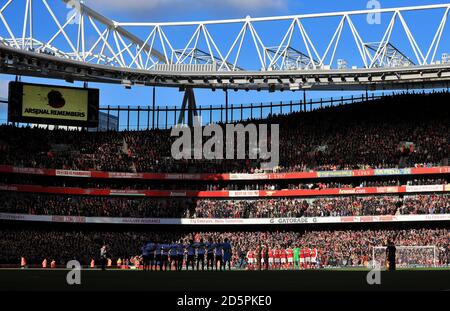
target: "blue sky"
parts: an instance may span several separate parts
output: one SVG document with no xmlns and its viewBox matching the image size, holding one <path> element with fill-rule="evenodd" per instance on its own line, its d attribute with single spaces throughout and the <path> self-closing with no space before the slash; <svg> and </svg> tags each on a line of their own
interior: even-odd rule
<svg viewBox="0 0 450 311">
<path fill-rule="evenodd" d="M 182 21 L 239 18 L 249 15 L 253 17 L 315 13 L 366 9 L 368 0 L 349 0 L 345 1 L 325 0 L 304 1 L 300 0 L 127 0 L 85 0 L 86 4 L 112 19 L 125 22 L 144 21 L 154 22 L 163 21 Z M 101 105 L 147 105 L 151 103 L 151 87 L 134 87 L 129 91 L 118 85 L 90 84 L 90 86 L 101 88 Z M 429 44 L 441 18 L 443 10 L 435 13 L 419 15 L 405 15 L 405 19 L 410 23 L 411 30 L 419 43 Z M 303 95 L 299 92 L 270 93 L 266 92 L 230 92 L 230 102 L 237 104 L 253 102 L 261 102 L 302 99 Z M 337 19 L 322 23 L 304 25 L 321 54 L 329 41 L 319 40 L 324 36 L 330 39 L 337 25 Z M 355 25 L 362 25 L 361 35 L 366 42 L 380 40 L 390 20 L 389 16 L 383 17 L 381 25 L 368 25 L 364 16 L 354 20 Z M 350 65 L 357 64 L 357 51 L 348 27 L 344 31 L 341 45 L 338 49 L 338 54 L 342 55 Z M 287 25 L 281 23 L 276 27 L 265 25 L 257 26 L 257 31 L 266 35 L 262 38 L 266 45 L 274 45 L 281 40 Z M 176 89 L 157 88 L 157 105 L 179 106 L 183 95 Z M 216 105 L 224 103 L 224 95 L 222 91 L 200 90 L 196 92 L 197 102 L 202 105 Z M 448 1 L 434 0 L 380 0 L 382 8 L 443 3 Z M 406 37 L 399 26 L 394 32 L 393 39 L 398 47 L 408 55 L 413 56 L 411 48 L 407 43 Z M 215 39 L 225 45 L 232 39 L 224 33 L 224 28 L 214 27 L 209 30 Z M 46 18 L 39 21 L 39 29 L 35 26 L 36 36 L 45 35 L 47 28 L 53 28 L 52 19 Z M 23 14 L 16 14 L 13 7 L 5 15 L 10 23 L 22 26 Z M 441 48 L 438 52 L 438 58 L 442 52 L 450 52 L 450 28 L 443 35 Z M 55 14 L 62 19 L 67 15 L 68 9 L 57 0 L 51 0 L 50 3 L 55 3 Z M 0 74 L 0 98 L 6 97 L 6 83 L 14 77 Z M 256 59 L 243 55 L 239 62 L 253 68 L 258 65 Z M 309 92 L 308 97 L 314 98 L 341 95 L 333 92 Z M 183 34 L 166 31 L 171 40 L 182 42 L 189 30 Z M 63 81 L 25 78 L 22 81 L 67 84 Z M 148 29 L 132 29 L 136 34 L 144 39 L 148 34 Z M 5 36 L 5 29 L 0 22 L 0 35 Z M 0 5 L 4 4 L 7 0 L 0 0 Z M 14 32 L 20 32 L 12 26 Z M 80 82 L 74 85 L 81 86 Z"/>
</svg>

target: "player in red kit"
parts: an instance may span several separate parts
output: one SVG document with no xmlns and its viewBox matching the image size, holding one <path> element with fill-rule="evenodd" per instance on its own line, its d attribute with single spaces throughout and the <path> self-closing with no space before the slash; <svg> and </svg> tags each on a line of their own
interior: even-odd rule
<svg viewBox="0 0 450 311">
<path fill-rule="evenodd" d="M 281 263 L 282 269 L 286 269 L 287 265 L 287 252 L 285 248 L 283 246 L 280 251 L 281 252 L 280 256 L 281 254 Z"/>
<path fill-rule="evenodd" d="M 254 252 L 251 250 L 250 249 L 247 253 L 247 259 L 249 267 L 249 270 L 253 270 L 254 258 Z"/>
<path fill-rule="evenodd" d="M 268 252 L 269 260 L 269 269 L 273 269 L 274 263 L 274 252 L 272 248 L 270 248 Z"/>
<path fill-rule="evenodd" d="M 294 257 L 293 249 L 290 247 L 289 247 L 286 252 L 287 252 L 287 259 L 288 265 L 288 269 L 293 269 Z"/>
<path fill-rule="evenodd" d="M 275 269 L 279 269 L 280 265 L 280 258 L 281 260 L 280 255 L 281 255 L 278 246 L 275 248 L 274 249 L 274 265 Z"/>
<path fill-rule="evenodd" d="M 316 248 L 312 249 L 311 250 L 311 265 L 314 269 L 318 268 L 318 260 L 317 256 L 318 258 L 318 253 Z"/>
<path fill-rule="evenodd" d="M 300 251 L 300 269 L 304 269 L 305 267 L 305 249 L 302 248 Z"/>
<path fill-rule="evenodd" d="M 20 264 L 22 269 L 26 268 L 27 263 L 25 257 L 21 257 L 21 264 Z"/>
<path fill-rule="evenodd" d="M 311 261 L 311 252 L 309 248 L 305 248 L 305 264 L 307 269 L 311 268 L 310 267 Z"/>
</svg>

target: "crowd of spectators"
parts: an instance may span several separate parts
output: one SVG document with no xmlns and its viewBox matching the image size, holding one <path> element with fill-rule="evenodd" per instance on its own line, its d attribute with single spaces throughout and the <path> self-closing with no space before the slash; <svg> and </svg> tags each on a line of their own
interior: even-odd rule
<svg viewBox="0 0 450 311">
<path fill-rule="evenodd" d="M 345 180 L 322 182 L 300 181 L 294 182 L 293 180 L 287 181 L 282 180 L 258 182 L 252 181 L 247 181 L 244 183 L 239 181 L 231 182 L 226 182 L 222 181 L 213 183 L 201 181 L 159 181 L 155 180 L 145 181 L 135 181 L 123 180 L 119 181 L 110 179 L 106 180 L 100 180 L 68 178 L 59 179 L 55 178 L 47 178 L 43 179 L 39 176 L 27 175 L 5 175 L 0 177 L 0 185 L 38 185 L 48 187 L 65 187 L 89 189 L 89 188 L 102 189 L 127 190 L 187 190 L 210 191 L 228 191 L 276 190 L 317 190 L 343 188 L 353 188 L 372 187 L 426 185 L 445 185 L 450 183 L 446 178 L 439 177 L 433 178 L 419 178 L 412 176 L 405 176 L 401 178 L 386 180 Z"/>
<path fill-rule="evenodd" d="M 280 124 L 280 164 L 276 171 L 299 171 L 405 167 L 442 165 L 448 162 L 450 143 L 450 116 L 447 104 L 449 94 L 434 94 L 430 95 L 406 95 L 386 98 L 372 102 L 325 108 L 310 112 L 299 112 L 288 115 L 272 116 L 265 120 L 256 122 L 267 122 L 273 124 Z M 171 155 L 171 144 L 174 139 L 168 130 L 153 130 L 137 132 L 86 132 L 38 129 L 34 128 L 14 128 L 10 126 L 0 126 L 0 164 L 14 165 L 23 167 L 60 168 L 80 170 L 91 170 L 139 172 L 187 172 L 224 173 L 242 172 L 253 173 L 259 171 L 260 161 L 246 160 L 185 160 L 175 161 Z M 433 105 L 423 105 L 424 102 L 433 102 Z"/>
<path fill-rule="evenodd" d="M 249 200 L 198 200 L 195 209 L 195 213 L 187 216 L 198 218 L 256 218 L 313 217 L 387 215 L 426 214 L 446 214 L 450 213 L 450 195 L 418 195 L 416 196 L 407 196 L 403 198 L 398 196 L 361 196 L 339 197 L 329 197 L 309 199 L 285 198 L 280 198 Z"/>
<path fill-rule="evenodd" d="M 359 182 L 347 181 L 349 182 L 326 182 L 306 183 L 302 183 L 288 184 L 287 189 L 295 190 L 304 189 L 321 189 L 344 188 L 353 188 L 374 187 L 397 186 L 401 186 L 406 185 L 410 186 L 415 185 L 440 185 L 447 184 L 447 178 L 435 178 L 437 179 L 429 178 L 425 179 L 421 178 L 413 178 L 405 181 L 400 181 L 399 179 L 385 180 L 366 180 Z M 262 189 L 280 190 L 278 185 L 270 184 Z M 251 184 L 249 188 L 253 188 Z M 275 189 L 270 189 L 272 187 Z"/>
<path fill-rule="evenodd" d="M 210 236 L 213 240 L 228 238 L 231 242 L 234 260 L 242 254 L 246 254 L 248 250 L 256 250 L 261 243 L 273 247 L 280 247 L 285 248 L 297 246 L 304 248 L 314 248 L 318 250 L 321 266 L 362 266 L 371 259 L 373 246 L 386 246 L 387 240 L 392 240 L 396 246 L 436 246 L 438 263 L 442 265 L 449 264 L 450 256 L 449 251 L 450 231 L 446 229 L 373 230 L 349 231 L 308 231 L 304 232 L 286 231 L 267 231 L 199 232 L 149 232 L 95 231 L 85 230 L 81 231 L 43 230 L 27 230 L 7 229 L 1 228 L 0 233 L 2 237 L 0 241 L 0 264 L 19 265 L 21 257 L 25 257 L 29 265 L 39 265 L 44 258 L 56 261 L 60 266 L 70 260 L 77 259 L 84 265 L 88 265 L 92 259 L 98 260 L 100 247 L 104 244 L 108 245 L 109 257 L 115 262 L 118 258 L 125 259 L 141 254 L 141 247 L 148 241 L 170 242 L 191 239 L 198 242 L 200 238 L 207 240 Z"/>
<path fill-rule="evenodd" d="M 3 125 L 0 128 L 0 164 L 12 165 L 22 167 L 86 170 L 114 171 L 123 172 L 130 172 L 133 167 L 133 163 L 129 153 L 126 142 L 121 133 L 111 132 L 98 132 L 94 133 L 82 131 L 50 130 L 39 128 L 16 128 L 11 126 Z"/>
<path fill-rule="evenodd" d="M 8 213 L 13 213 L 37 215 L 54 215 L 75 216 L 98 217 L 163 218 L 182 218 L 192 206 L 192 201 L 183 199 L 143 199 L 123 198 L 66 196 L 29 194 L 11 194 L 3 193 L 0 195 L 2 203 L 0 207 L 0 211 Z"/>
<path fill-rule="evenodd" d="M 234 200 L 201 199 L 195 200 L 180 198 L 176 199 L 91 197 L 87 196 L 67 196 L 28 194 L 17 194 L 4 192 L 0 194 L 1 201 L 0 212 L 39 215 L 53 215 L 99 217 L 164 218 L 275 218 L 308 217 L 348 216 L 389 215 L 432 214 L 450 214 L 450 195 L 444 194 L 410 195 L 404 197 L 398 196 L 345 196 L 302 199 L 296 198 L 278 198 Z"/>
</svg>

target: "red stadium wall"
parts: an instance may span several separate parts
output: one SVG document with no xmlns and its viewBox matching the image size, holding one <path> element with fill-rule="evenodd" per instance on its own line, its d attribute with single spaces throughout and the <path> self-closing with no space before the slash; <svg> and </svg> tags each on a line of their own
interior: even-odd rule
<svg viewBox="0 0 450 311">
<path fill-rule="evenodd" d="M 438 167 L 421 167 L 398 169 L 378 169 L 356 170 L 324 171 L 281 173 L 245 174 L 187 174 L 165 173 L 132 173 L 112 172 L 90 171 L 80 171 L 52 169 L 26 168 L 0 165 L 0 173 L 26 174 L 33 175 L 55 176 L 81 178 L 118 179 L 133 179 L 156 180 L 190 180 L 205 181 L 228 180 L 276 180 L 305 179 L 343 177 L 386 176 L 440 174 L 450 174 L 450 166 Z"/>
<path fill-rule="evenodd" d="M 328 196 L 351 195 L 388 194 L 414 193 L 435 192 L 450 192 L 450 185 L 433 185 L 411 186 L 398 186 L 376 187 L 354 188 L 340 188 L 318 189 L 309 190 L 305 189 L 297 190 L 260 190 L 224 191 L 209 191 L 157 190 L 125 190 L 103 189 L 79 188 L 57 187 L 45 187 L 37 185 L 0 185 L 0 191 L 24 192 L 29 193 L 63 194 L 70 195 L 103 196 L 132 196 L 155 197 L 179 197 L 202 198 L 240 198 L 263 197 L 269 198 L 272 197 L 305 197 Z"/>
</svg>

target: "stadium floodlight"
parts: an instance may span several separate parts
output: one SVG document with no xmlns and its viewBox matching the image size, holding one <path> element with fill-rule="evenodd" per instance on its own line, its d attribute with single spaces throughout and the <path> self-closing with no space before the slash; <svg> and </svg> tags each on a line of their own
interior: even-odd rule
<svg viewBox="0 0 450 311">
<path fill-rule="evenodd" d="M 436 267 L 438 262 L 437 260 L 438 250 L 436 246 L 432 245 L 433 246 L 396 246 L 396 264 L 398 268 L 407 268 Z M 383 269 L 386 268 L 386 246 L 378 246 L 372 248 L 372 268 L 379 267 Z"/>
<path fill-rule="evenodd" d="M 339 70 L 346 69 L 347 69 L 347 61 L 344 59 L 338 59 L 337 62 L 338 68 Z"/>
<path fill-rule="evenodd" d="M 416 64 L 403 53 L 392 44 L 388 42 L 371 42 L 364 45 L 367 55 L 371 56 L 372 63 L 374 68 L 387 68 L 404 67 L 413 66 Z M 374 55 L 370 54 L 374 53 Z"/>
<path fill-rule="evenodd" d="M 132 84 L 132 81 L 127 79 L 123 79 L 121 84 L 125 87 L 127 88 L 131 88 Z"/>
<path fill-rule="evenodd" d="M 291 83 L 289 86 L 290 90 L 293 91 L 300 90 L 300 84 L 296 83 Z"/>
<path fill-rule="evenodd" d="M 265 50 L 265 62 L 269 64 L 267 64 L 267 69 L 271 71 L 276 70 L 308 70 L 317 68 L 321 66 L 320 62 L 313 58 L 312 58 L 296 49 L 290 46 L 277 46 L 275 47 L 267 47 Z"/>
<path fill-rule="evenodd" d="M 187 68 L 196 69 L 198 70 L 202 65 L 206 68 L 210 68 L 211 71 L 218 71 L 218 68 L 234 68 L 234 71 L 239 71 L 243 70 L 241 67 L 235 66 L 229 62 L 224 61 L 219 57 L 215 55 L 211 54 L 213 52 L 206 52 L 196 47 L 191 48 L 187 48 L 174 50 L 172 51 L 171 64 L 181 65 L 182 64 L 187 65 Z M 208 67 L 203 65 L 211 65 Z M 198 42 L 196 40 L 196 45 Z"/>
</svg>

